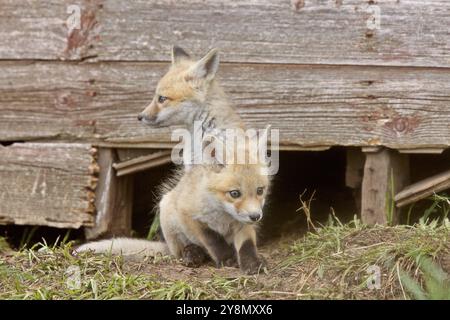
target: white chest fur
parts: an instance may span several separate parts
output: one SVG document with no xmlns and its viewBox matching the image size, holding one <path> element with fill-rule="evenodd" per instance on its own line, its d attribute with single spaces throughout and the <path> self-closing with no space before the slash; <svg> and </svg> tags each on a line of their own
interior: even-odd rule
<svg viewBox="0 0 450 320">
<path fill-rule="evenodd" d="M 234 232 L 240 223 L 234 219 L 227 213 L 223 211 L 219 210 L 214 210 L 204 214 L 200 215 L 193 218 L 207 225 L 211 229 L 222 235 L 228 243 L 232 242 L 232 236 Z"/>
</svg>

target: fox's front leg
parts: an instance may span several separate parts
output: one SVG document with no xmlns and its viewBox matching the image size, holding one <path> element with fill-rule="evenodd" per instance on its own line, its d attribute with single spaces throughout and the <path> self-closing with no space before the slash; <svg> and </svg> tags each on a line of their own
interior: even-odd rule
<svg viewBox="0 0 450 320">
<path fill-rule="evenodd" d="M 255 229 L 251 226 L 244 226 L 241 230 L 237 232 L 234 239 L 234 243 L 238 258 L 240 269 L 244 272 L 248 274 L 255 274 L 260 272 L 266 265 L 264 258 L 257 253 L 256 240 L 256 234 Z"/>
<path fill-rule="evenodd" d="M 223 236 L 205 225 L 201 224 L 196 224 L 192 226 L 195 230 L 195 234 L 196 234 L 199 241 L 219 268 L 223 266 L 237 266 L 236 253 L 233 247 L 227 243 Z"/>
</svg>

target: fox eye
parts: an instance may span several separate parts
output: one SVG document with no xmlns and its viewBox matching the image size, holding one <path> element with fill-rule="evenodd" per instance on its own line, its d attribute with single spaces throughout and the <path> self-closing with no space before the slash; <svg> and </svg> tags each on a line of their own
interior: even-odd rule
<svg viewBox="0 0 450 320">
<path fill-rule="evenodd" d="M 233 191 L 229 191 L 230 196 L 233 198 L 235 198 L 235 199 L 240 197 L 241 196 L 241 192 L 238 190 L 231 190 Z"/>
<path fill-rule="evenodd" d="M 263 196 L 264 191 L 264 187 L 258 187 L 257 190 L 257 195 L 261 196 L 262 194 Z"/>
<path fill-rule="evenodd" d="M 158 102 L 162 104 L 163 103 L 168 99 L 167 97 L 163 96 L 159 96 L 158 98 Z"/>
</svg>

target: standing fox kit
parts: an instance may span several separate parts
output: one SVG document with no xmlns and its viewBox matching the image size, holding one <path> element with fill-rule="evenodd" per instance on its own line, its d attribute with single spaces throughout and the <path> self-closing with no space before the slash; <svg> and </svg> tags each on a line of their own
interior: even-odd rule
<svg viewBox="0 0 450 320">
<path fill-rule="evenodd" d="M 195 121 L 202 121 L 204 130 L 216 129 L 243 128 L 243 123 L 239 116 L 231 106 L 225 94 L 215 79 L 219 64 L 218 50 L 213 49 L 199 61 L 192 60 L 184 50 L 174 46 L 172 54 L 172 64 L 169 70 L 158 83 L 153 100 L 137 118 L 141 121 L 152 126 L 159 126 L 182 125 L 192 128 Z"/>
<path fill-rule="evenodd" d="M 209 258 L 213 260 L 217 266 L 232 266 L 238 264 L 242 271 L 251 274 L 258 273 L 265 263 L 257 253 L 255 224 L 263 217 L 263 208 L 269 187 L 269 181 L 264 163 L 252 164 L 231 164 L 221 165 L 209 164 L 195 166 L 189 171 L 178 173 L 172 184 L 165 187 L 159 206 L 161 227 L 166 243 L 123 238 L 87 243 L 77 248 L 76 252 L 91 250 L 97 252 L 109 252 L 118 254 L 152 256 L 158 253 L 169 254 L 182 259 L 187 266 L 199 266 Z M 224 93 L 214 79 L 219 63 L 217 50 L 212 50 L 204 57 L 198 61 L 192 60 L 182 48 L 174 47 L 172 55 L 172 65 L 167 73 L 158 83 L 155 96 L 150 104 L 137 118 L 141 121 L 152 126 L 182 125 L 192 128 L 195 121 L 202 121 L 203 134 L 214 130 L 243 129 L 244 125 L 238 115 L 230 105 Z"/>
</svg>

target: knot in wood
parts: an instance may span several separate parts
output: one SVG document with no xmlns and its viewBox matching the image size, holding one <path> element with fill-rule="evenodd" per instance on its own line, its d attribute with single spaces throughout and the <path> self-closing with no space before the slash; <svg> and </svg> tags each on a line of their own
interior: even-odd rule
<svg viewBox="0 0 450 320">
<path fill-rule="evenodd" d="M 407 130 L 408 126 L 409 123 L 407 118 L 398 118 L 394 120 L 394 130 L 400 133 L 404 132 Z"/>
<path fill-rule="evenodd" d="M 292 10 L 297 11 L 298 11 L 304 7 L 305 5 L 305 0 L 291 0 L 291 2 Z"/>
</svg>

